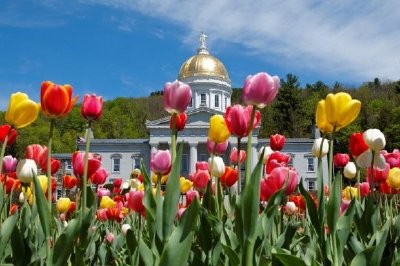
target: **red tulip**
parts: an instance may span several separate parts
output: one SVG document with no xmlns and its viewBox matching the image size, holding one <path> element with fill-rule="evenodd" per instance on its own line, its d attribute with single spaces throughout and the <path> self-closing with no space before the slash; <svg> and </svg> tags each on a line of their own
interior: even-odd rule
<svg viewBox="0 0 400 266">
<path fill-rule="evenodd" d="M 289 197 L 289 201 L 294 202 L 297 207 L 302 211 L 304 211 L 306 207 L 306 203 L 304 197 L 301 195 L 290 195 Z"/>
<path fill-rule="evenodd" d="M 228 140 L 224 141 L 226 142 L 218 143 L 215 148 L 215 144 L 215 143 L 209 139 L 207 141 L 208 154 L 213 154 L 215 149 L 215 153 L 216 155 L 220 155 L 224 154 L 227 149 L 229 142 Z"/>
<path fill-rule="evenodd" d="M 273 152 L 269 157 L 267 161 L 266 173 L 268 174 L 272 172 L 273 170 L 274 169 L 278 167 L 286 167 L 290 159 L 290 155 L 277 151 L 275 152 Z"/>
<path fill-rule="evenodd" d="M 230 187 L 236 183 L 238 179 L 238 170 L 231 167 L 225 167 L 225 173 L 220 177 L 220 181 L 222 185 L 224 188 L 229 187 Z"/>
<path fill-rule="evenodd" d="M 374 168 L 374 182 L 385 182 L 388 176 L 390 168 L 390 166 L 387 162 L 384 170 L 379 170 L 378 168 Z M 371 176 L 371 169 L 369 166 L 367 169 L 367 181 L 368 183 Z"/>
<path fill-rule="evenodd" d="M 0 142 L 4 144 L 5 138 L 8 134 L 7 146 L 11 145 L 15 143 L 17 138 L 17 131 L 9 125 L 8 124 L 0 126 Z"/>
<path fill-rule="evenodd" d="M 186 208 L 184 207 L 182 207 L 178 209 L 177 216 L 178 220 L 180 220 L 183 214 L 186 210 Z"/>
<path fill-rule="evenodd" d="M 86 120 L 90 121 L 94 121 L 99 120 L 102 114 L 103 102 L 103 98 L 100 96 L 96 96 L 96 94 L 86 94 L 84 97 L 83 102 L 81 106 L 81 114 Z"/>
<path fill-rule="evenodd" d="M 370 190 L 370 186 L 368 182 L 362 182 L 360 185 L 360 196 L 363 197 L 367 196 L 369 194 Z"/>
<path fill-rule="evenodd" d="M 238 159 L 238 149 L 235 147 L 234 147 L 231 152 L 230 157 L 230 162 L 235 165 L 237 165 L 239 160 Z M 240 162 L 243 163 L 245 161 L 246 157 L 246 152 L 243 150 L 241 150 L 240 153 Z"/>
<path fill-rule="evenodd" d="M 224 116 L 225 122 L 231 134 L 241 138 L 247 136 L 249 131 L 250 121 L 253 106 L 244 107 L 240 105 L 235 105 L 233 106 L 228 106 Z M 260 112 L 256 110 L 255 118 L 253 122 L 253 129 L 259 124 L 261 117 Z"/>
<path fill-rule="evenodd" d="M 176 113 L 181 113 L 185 112 L 191 100 L 192 94 L 190 86 L 177 80 L 172 83 L 167 82 L 164 87 L 163 96 L 164 104 L 164 108 L 167 112 L 171 114 Z"/>
<path fill-rule="evenodd" d="M 263 177 L 261 184 L 261 200 L 268 201 L 271 196 L 277 191 L 282 188 L 285 183 L 286 179 L 289 177 L 285 192 L 286 192 L 286 195 L 290 195 L 295 189 L 298 183 L 298 174 L 297 172 L 286 167 L 278 167 L 272 170 L 272 172 L 264 179 Z"/>
<path fill-rule="evenodd" d="M 127 199 L 127 203 L 130 209 L 131 209 L 134 211 L 139 213 L 144 214 L 145 210 L 143 203 L 144 192 L 142 191 L 137 191 L 131 190 L 130 192 L 126 194 Z"/>
<path fill-rule="evenodd" d="M 72 94 L 73 88 L 69 85 L 59 85 L 55 84 L 50 81 L 44 81 L 41 86 L 41 107 L 43 112 L 47 117 L 54 118 L 58 118 L 65 117 L 71 110 L 73 106 L 76 102 L 78 100 L 78 96 L 72 99 Z"/>
<path fill-rule="evenodd" d="M 348 154 L 340 153 L 336 153 L 333 158 L 334 166 L 337 168 L 344 168 L 348 163 L 350 159 L 349 155 Z"/>
<path fill-rule="evenodd" d="M 353 133 L 350 137 L 349 144 L 349 148 L 350 152 L 354 159 L 355 158 L 356 158 L 365 151 L 369 149 L 363 138 L 363 134 L 361 133 Z"/>
<path fill-rule="evenodd" d="M 278 151 L 282 150 L 285 144 L 286 139 L 284 135 L 276 134 L 270 136 L 270 146 L 273 151 Z"/>
<path fill-rule="evenodd" d="M 199 191 L 203 191 L 205 190 L 210 179 L 210 174 L 208 170 L 197 170 L 192 177 L 193 187 Z"/>
<path fill-rule="evenodd" d="M 201 170 L 205 170 L 209 171 L 208 164 L 208 162 L 204 161 L 199 161 L 198 163 L 197 161 L 195 167 L 196 171 Z"/>
<path fill-rule="evenodd" d="M 109 174 L 107 170 L 102 167 L 100 167 L 95 173 L 90 176 L 90 180 L 93 184 L 98 185 L 104 184 Z"/>
<path fill-rule="evenodd" d="M 73 154 L 72 159 L 72 163 L 74 175 L 77 177 L 83 177 L 84 173 L 84 157 L 85 153 L 83 152 L 77 151 Z M 91 153 L 89 153 L 88 162 L 88 171 L 87 176 L 89 177 L 91 176 L 100 168 L 101 164 L 101 156 Z"/>
<path fill-rule="evenodd" d="M 53 158 L 51 158 L 51 175 L 54 175 L 59 169 L 60 165 L 60 161 Z M 41 167 L 43 172 L 47 172 L 47 163 L 48 162 L 44 163 Z"/>
<path fill-rule="evenodd" d="M 187 114 L 184 112 L 176 115 L 175 123 L 175 127 L 176 131 L 181 131 L 185 128 L 187 120 Z M 172 117 L 171 115 L 170 122 L 170 129 L 172 129 Z"/>
<path fill-rule="evenodd" d="M 388 182 L 382 181 L 384 182 L 380 182 L 379 189 L 380 192 L 386 194 L 396 194 L 397 192 L 396 190 L 391 188 L 387 183 Z"/>
<path fill-rule="evenodd" d="M 169 174 L 169 173 L 171 169 L 171 155 L 169 150 L 158 150 L 156 151 L 152 151 L 151 155 L 150 166 L 151 171 L 158 175 L 162 175 L 161 176 Z"/>
<path fill-rule="evenodd" d="M 249 76 L 246 78 L 242 94 L 244 103 L 248 105 L 255 105 L 259 108 L 263 108 L 274 100 L 277 94 L 280 85 L 280 81 L 279 77 L 275 76 L 271 77 L 268 73 L 262 72 L 253 76 Z"/>
<path fill-rule="evenodd" d="M 62 179 L 63 179 L 63 187 L 66 189 L 70 189 L 74 188 L 77 184 L 78 183 L 78 179 L 75 177 L 68 175 L 64 175 Z"/>
<path fill-rule="evenodd" d="M 17 179 L 12 178 L 8 176 L 6 176 L 5 179 L 6 179 L 5 184 L 6 190 L 6 194 L 10 194 L 12 190 L 14 191 L 20 188 L 21 185 L 19 180 Z"/>
<path fill-rule="evenodd" d="M 114 187 L 118 187 L 119 188 L 122 184 L 122 179 L 120 176 L 118 179 L 117 177 L 114 181 L 113 185 Z"/>
<path fill-rule="evenodd" d="M 194 199 L 195 197 L 199 198 L 199 194 L 198 191 L 194 190 L 191 190 L 186 193 L 186 207 L 188 207 Z"/>
<path fill-rule="evenodd" d="M 34 160 L 37 166 L 40 167 L 41 167 L 47 163 L 48 148 L 45 146 L 44 146 L 37 144 L 31 144 L 26 147 L 26 151 L 25 156 L 26 159 L 30 159 Z"/>
</svg>

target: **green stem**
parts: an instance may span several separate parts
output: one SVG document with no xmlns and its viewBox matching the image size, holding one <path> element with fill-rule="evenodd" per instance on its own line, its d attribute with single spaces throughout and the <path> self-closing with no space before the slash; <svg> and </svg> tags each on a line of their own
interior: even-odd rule
<svg viewBox="0 0 400 266">
<path fill-rule="evenodd" d="M 176 120 L 177 114 L 175 113 L 172 114 L 171 129 L 171 155 L 172 163 L 173 165 L 175 160 L 176 154 Z"/>
<path fill-rule="evenodd" d="M 237 139 L 238 158 L 238 165 L 237 163 L 238 171 L 238 190 L 237 188 L 238 195 L 240 193 L 241 189 L 241 166 L 240 155 L 241 143 L 241 139 L 239 136 Z"/>
<path fill-rule="evenodd" d="M 375 151 L 371 151 L 372 153 L 372 158 L 370 168 L 370 175 L 369 179 L 370 177 L 371 192 L 370 192 L 374 200 L 375 200 L 375 195 L 374 188 L 375 190 L 374 177 L 374 163 Z"/>
<path fill-rule="evenodd" d="M 4 141 L 2 145 L 2 147 L 0 155 L 0 177 L 2 173 L 3 161 L 4 156 L 8 140 L 8 136 L 11 130 L 11 127 L 9 131 L 6 135 Z M 6 180 L 5 179 L 3 185 L 2 183 L 3 189 L 3 194 L 6 188 L 5 187 Z M 4 194 L 2 196 L 4 199 Z"/>
<path fill-rule="evenodd" d="M 80 216 L 81 214 L 81 221 L 82 223 L 85 208 L 87 207 L 87 183 L 88 175 L 87 177 L 88 171 L 88 162 L 90 145 L 91 135 L 90 137 L 91 127 L 91 122 L 89 119 L 86 131 L 86 143 L 84 159 L 84 173 L 82 179 L 82 194 L 81 211 Z"/>
<path fill-rule="evenodd" d="M 50 223 L 50 231 L 48 236 L 47 237 L 47 259 L 48 265 L 52 265 L 52 260 L 51 243 L 52 239 L 51 226 L 53 218 L 52 215 L 52 188 L 51 165 L 51 157 L 52 151 L 53 135 L 55 123 L 55 119 L 51 119 L 50 122 L 50 128 L 48 144 L 47 165 L 47 186 L 48 190 L 47 192 L 48 202 L 48 206 L 50 215 L 49 219 Z"/>
<path fill-rule="evenodd" d="M 253 265 L 253 258 L 254 248 L 254 244 L 248 240 L 246 240 L 245 253 L 245 264 L 243 265 Z"/>
<path fill-rule="evenodd" d="M 335 128 L 334 128 L 332 133 L 329 145 L 329 155 L 328 162 L 329 180 L 329 188 L 331 188 L 333 180 L 333 146 L 335 134 Z"/>
<path fill-rule="evenodd" d="M 362 202 L 361 201 L 360 186 L 361 186 L 360 179 L 360 168 L 359 170 L 358 166 L 356 166 L 357 168 L 357 177 L 358 189 L 357 187 L 358 193 L 358 198 L 357 196 L 358 201 Z"/>
<path fill-rule="evenodd" d="M 253 126 L 255 115 L 257 107 L 254 104 L 253 106 L 250 121 L 248 133 L 247 149 L 246 160 L 245 179 L 245 187 L 246 187 L 250 180 L 251 170 L 252 150 L 252 142 Z"/>
</svg>

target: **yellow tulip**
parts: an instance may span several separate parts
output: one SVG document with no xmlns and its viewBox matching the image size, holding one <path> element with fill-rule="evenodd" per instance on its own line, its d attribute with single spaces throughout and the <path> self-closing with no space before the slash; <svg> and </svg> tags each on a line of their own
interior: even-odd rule
<svg viewBox="0 0 400 266">
<path fill-rule="evenodd" d="M 325 100 L 319 101 L 316 112 L 316 122 L 318 127 L 322 132 L 327 133 L 331 133 L 335 128 L 335 131 L 339 131 L 340 129 L 345 127 L 355 120 L 359 114 L 361 107 L 361 102 L 353 99 L 348 93 L 341 92 L 334 94 L 328 94 Z"/>
<path fill-rule="evenodd" d="M 60 213 L 66 213 L 69 209 L 71 205 L 71 200 L 68 198 L 59 198 L 56 204 L 57 211 Z"/>
<path fill-rule="evenodd" d="M 224 117 L 221 115 L 214 115 L 210 118 L 209 133 L 208 138 L 215 143 L 222 143 L 226 141 L 230 136 L 230 132 L 226 124 Z"/>
<path fill-rule="evenodd" d="M 347 200 L 351 200 L 352 199 L 358 197 L 358 188 L 347 186 L 344 190 L 343 188 L 342 194 L 343 198 Z"/>
<path fill-rule="evenodd" d="M 396 167 L 395 167 L 391 169 L 390 170 L 388 176 L 386 180 L 386 182 L 388 185 L 390 187 L 394 189 L 400 189 L 400 168 Z"/>
<path fill-rule="evenodd" d="M 28 95 L 24 93 L 18 92 L 11 95 L 9 104 L 8 109 L 5 115 L 5 118 L 7 122 L 17 128 L 22 128 L 30 124 L 36 120 L 40 109 L 40 104 L 37 103 L 29 99 Z"/>
<path fill-rule="evenodd" d="M 112 208 L 116 206 L 116 202 L 113 200 L 108 196 L 104 196 L 101 198 L 100 205 L 100 209 L 108 208 Z"/>
<path fill-rule="evenodd" d="M 43 175 L 40 175 L 36 177 L 38 178 L 42 191 L 44 192 L 42 193 L 47 193 L 48 185 L 48 180 L 47 176 Z"/>
<path fill-rule="evenodd" d="M 33 203 L 33 196 L 31 188 L 29 187 L 22 186 L 21 188 L 22 192 L 24 195 L 24 196 L 30 205 L 34 204 Z"/>
<path fill-rule="evenodd" d="M 166 183 L 168 179 L 168 175 L 163 175 L 161 178 L 161 184 L 166 184 Z M 157 183 L 158 174 L 157 176 L 157 174 L 153 174 L 152 177 L 152 181 L 153 183 Z"/>
<path fill-rule="evenodd" d="M 180 177 L 180 189 L 182 194 L 186 193 L 188 191 L 192 188 L 193 184 L 194 183 L 184 177 Z"/>
</svg>

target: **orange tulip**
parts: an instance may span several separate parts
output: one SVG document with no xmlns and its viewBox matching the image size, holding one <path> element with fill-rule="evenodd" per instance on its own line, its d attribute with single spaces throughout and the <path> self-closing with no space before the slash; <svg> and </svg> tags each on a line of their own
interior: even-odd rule
<svg viewBox="0 0 400 266">
<path fill-rule="evenodd" d="M 55 84 L 50 81 L 46 81 L 42 83 L 41 90 L 41 105 L 43 112 L 47 117 L 52 118 L 58 118 L 65 117 L 71 110 L 73 106 L 78 100 L 78 96 L 72 98 L 72 94 L 73 88 L 69 85 L 59 85 Z"/>
</svg>

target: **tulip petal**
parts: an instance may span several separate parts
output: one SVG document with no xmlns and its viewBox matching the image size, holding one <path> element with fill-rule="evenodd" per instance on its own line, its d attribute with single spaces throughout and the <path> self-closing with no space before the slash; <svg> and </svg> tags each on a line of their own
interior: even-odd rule
<svg viewBox="0 0 400 266">
<path fill-rule="evenodd" d="M 347 103 L 341 111 L 340 117 L 341 117 L 340 125 L 341 127 L 345 127 L 347 126 L 355 120 L 358 116 L 360 112 L 361 108 L 361 102 L 357 100 L 352 100 L 348 103 Z"/>
<path fill-rule="evenodd" d="M 357 157 L 356 162 L 359 167 L 365 168 L 370 167 L 372 160 L 372 153 L 369 149 L 365 151 Z"/>
<path fill-rule="evenodd" d="M 13 125 L 17 128 L 22 128 L 30 124 L 37 119 L 38 114 L 40 109 L 39 105 L 33 101 L 28 99 L 18 103 L 15 107 L 14 114 L 14 118 Z"/>
</svg>

